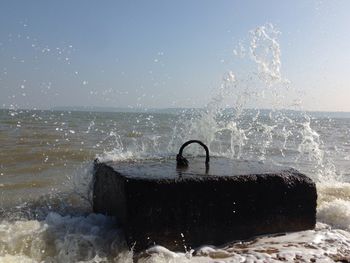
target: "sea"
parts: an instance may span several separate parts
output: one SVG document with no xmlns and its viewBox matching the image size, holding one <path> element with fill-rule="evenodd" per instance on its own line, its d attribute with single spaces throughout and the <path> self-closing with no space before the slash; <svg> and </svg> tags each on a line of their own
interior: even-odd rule
<svg viewBox="0 0 350 263">
<path fill-rule="evenodd" d="M 122 113 L 24 110 L 0 110 L 0 262 L 134 262 L 225 262 L 350 262 L 350 118 L 332 118 L 304 112 L 264 110 L 244 110 L 239 113 L 231 109 L 220 110 L 192 109 L 169 113 L 143 112 Z M 154 160 L 174 159 L 182 143 L 190 139 L 199 139 L 208 145 L 211 156 L 267 162 L 295 168 L 309 176 L 316 182 L 318 195 L 317 208 L 317 224 L 314 230 L 263 236 L 215 247 L 210 244 L 178 252 L 159 246 L 152 247 L 136 259 L 133 252 L 126 245 L 115 218 L 92 213 L 91 198 L 92 165 L 95 157 L 102 161 Z M 204 159 L 203 150 L 195 145 L 186 148 L 186 155 Z"/>
</svg>

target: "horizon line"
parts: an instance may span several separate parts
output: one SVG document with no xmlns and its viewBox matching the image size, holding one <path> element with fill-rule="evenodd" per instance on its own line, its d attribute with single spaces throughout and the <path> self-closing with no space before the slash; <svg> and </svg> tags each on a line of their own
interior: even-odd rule
<svg viewBox="0 0 350 263">
<path fill-rule="evenodd" d="M 203 110 L 207 108 L 203 107 L 114 107 L 92 106 L 55 106 L 50 108 L 16 108 L 16 109 L 5 107 L 0 107 L 1 110 L 8 110 L 19 111 L 23 110 L 28 111 L 32 110 L 33 111 L 64 111 L 85 112 L 89 112 L 87 111 L 96 112 L 131 112 L 129 111 L 136 112 L 140 112 L 140 113 L 149 111 L 166 110 Z M 311 110 L 280 108 L 282 109 L 262 108 L 243 108 L 243 110 L 251 110 L 274 111 L 285 111 L 300 112 L 323 113 L 331 113 L 346 114 L 350 114 L 350 111 L 333 110 L 327 111 L 329 110 Z M 227 107 L 221 109 L 234 109 L 234 107 Z M 108 111 L 102 111 L 106 109 Z"/>
</svg>

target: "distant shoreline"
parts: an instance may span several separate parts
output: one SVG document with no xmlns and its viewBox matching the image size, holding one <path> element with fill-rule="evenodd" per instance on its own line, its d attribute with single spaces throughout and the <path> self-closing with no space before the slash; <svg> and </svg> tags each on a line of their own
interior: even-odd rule
<svg viewBox="0 0 350 263">
<path fill-rule="evenodd" d="M 124 108 L 102 107 L 66 106 L 60 107 L 53 107 L 49 109 L 18 109 L 0 108 L 0 110 L 30 111 L 43 111 L 66 112 L 85 112 L 108 113 L 155 113 L 162 114 L 160 113 L 169 114 L 181 114 L 179 113 L 198 111 L 205 110 L 205 108 Z M 301 111 L 285 109 L 275 110 L 284 112 L 288 114 L 301 114 L 306 113 L 313 117 L 332 118 L 350 118 L 350 112 L 334 111 Z M 244 109 L 244 111 L 249 111 L 253 113 L 259 111 L 264 114 L 267 114 L 274 110 L 268 109 Z M 234 108 L 228 108 L 224 110 L 230 111 L 234 111 Z"/>
</svg>

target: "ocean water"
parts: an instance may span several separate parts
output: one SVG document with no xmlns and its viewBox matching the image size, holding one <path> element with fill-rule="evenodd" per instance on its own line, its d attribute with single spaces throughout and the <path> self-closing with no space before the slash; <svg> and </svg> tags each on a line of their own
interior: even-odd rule
<svg viewBox="0 0 350 263">
<path fill-rule="evenodd" d="M 209 147 L 211 155 L 239 159 L 269 161 L 293 167 L 305 173 L 316 181 L 318 194 L 317 229 L 282 235 L 259 237 L 253 240 L 232 243 L 224 247 L 215 247 L 206 244 L 202 247 L 182 253 L 171 251 L 163 247 L 154 247 L 141 255 L 137 262 L 256 262 L 301 261 L 331 262 L 350 259 L 350 185 L 349 181 L 350 155 L 350 118 L 333 119 L 309 116 L 305 113 L 293 112 L 248 110 L 240 113 L 240 117 L 231 109 L 214 113 L 204 110 L 181 112 L 177 114 L 141 113 L 107 113 L 0 110 L 0 117 L 0 262 L 132 262 L 133 254 L 125 245 L 121 232 L 113 218 L 92 213 L 90 198 L 91 191 L 91 170 L 93 159 L 111 160 L 174 158 L 182 142 L 193 138 L 203 140 Z M 192 146 L 186 149 L 186 154 L 202 157 L 204 152 L 198 147 Z"/>
</svg>

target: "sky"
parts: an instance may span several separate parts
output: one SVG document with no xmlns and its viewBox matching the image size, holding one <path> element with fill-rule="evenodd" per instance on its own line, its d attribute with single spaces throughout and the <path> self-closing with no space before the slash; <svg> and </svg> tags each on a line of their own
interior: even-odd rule
<svg viewBox="0 0 350 263">
<path fill-rule="evenodd" d="M 186 107 L 201 107 L 206 105 L 219 89 L 226 72 L 233 72 L 243 87 L 250 86 L 251 97 L 255 96 L 254 90 L 270 89 L 275 90 L 271 85 L 261 88 L 262 83 L 253 83 L 243 80 L 258 74 L 257 64 L 248 56 L 237 56 L 234 51 L 241 45 L 248 49 L 252 30 L 262 26 L 271 25 L 281 33 L 275 37 L 281 52 L 281 75 L 290 83 L 278 85 L 278 91 L 285 100 L 280 106 L 284 108 L 300 107 L 306 110 L 335 111 L 350 111 L 350 47 L 349 17 L 350 0 L 320 1 L 305 0 L 286 1 L 272 0 L 260 1 L 210 0 L 192 1 L 185 0 L 115 1 L 63 0 L 59 1 L 37 0 L 30 1 L 2 0 L 0 11 L 0 106 L 6 108 L 47 109 L 58 106 L 134 107 L 155 108 Z M 270 108 L 274 98 L 264 98 L 259 101 L 252 99 L 244 106 Z M 228 101 L 227 106 L 234 106 L 236 100 Z M 244 88 L 235 86 L 236 92 Z"/>
</svg>

